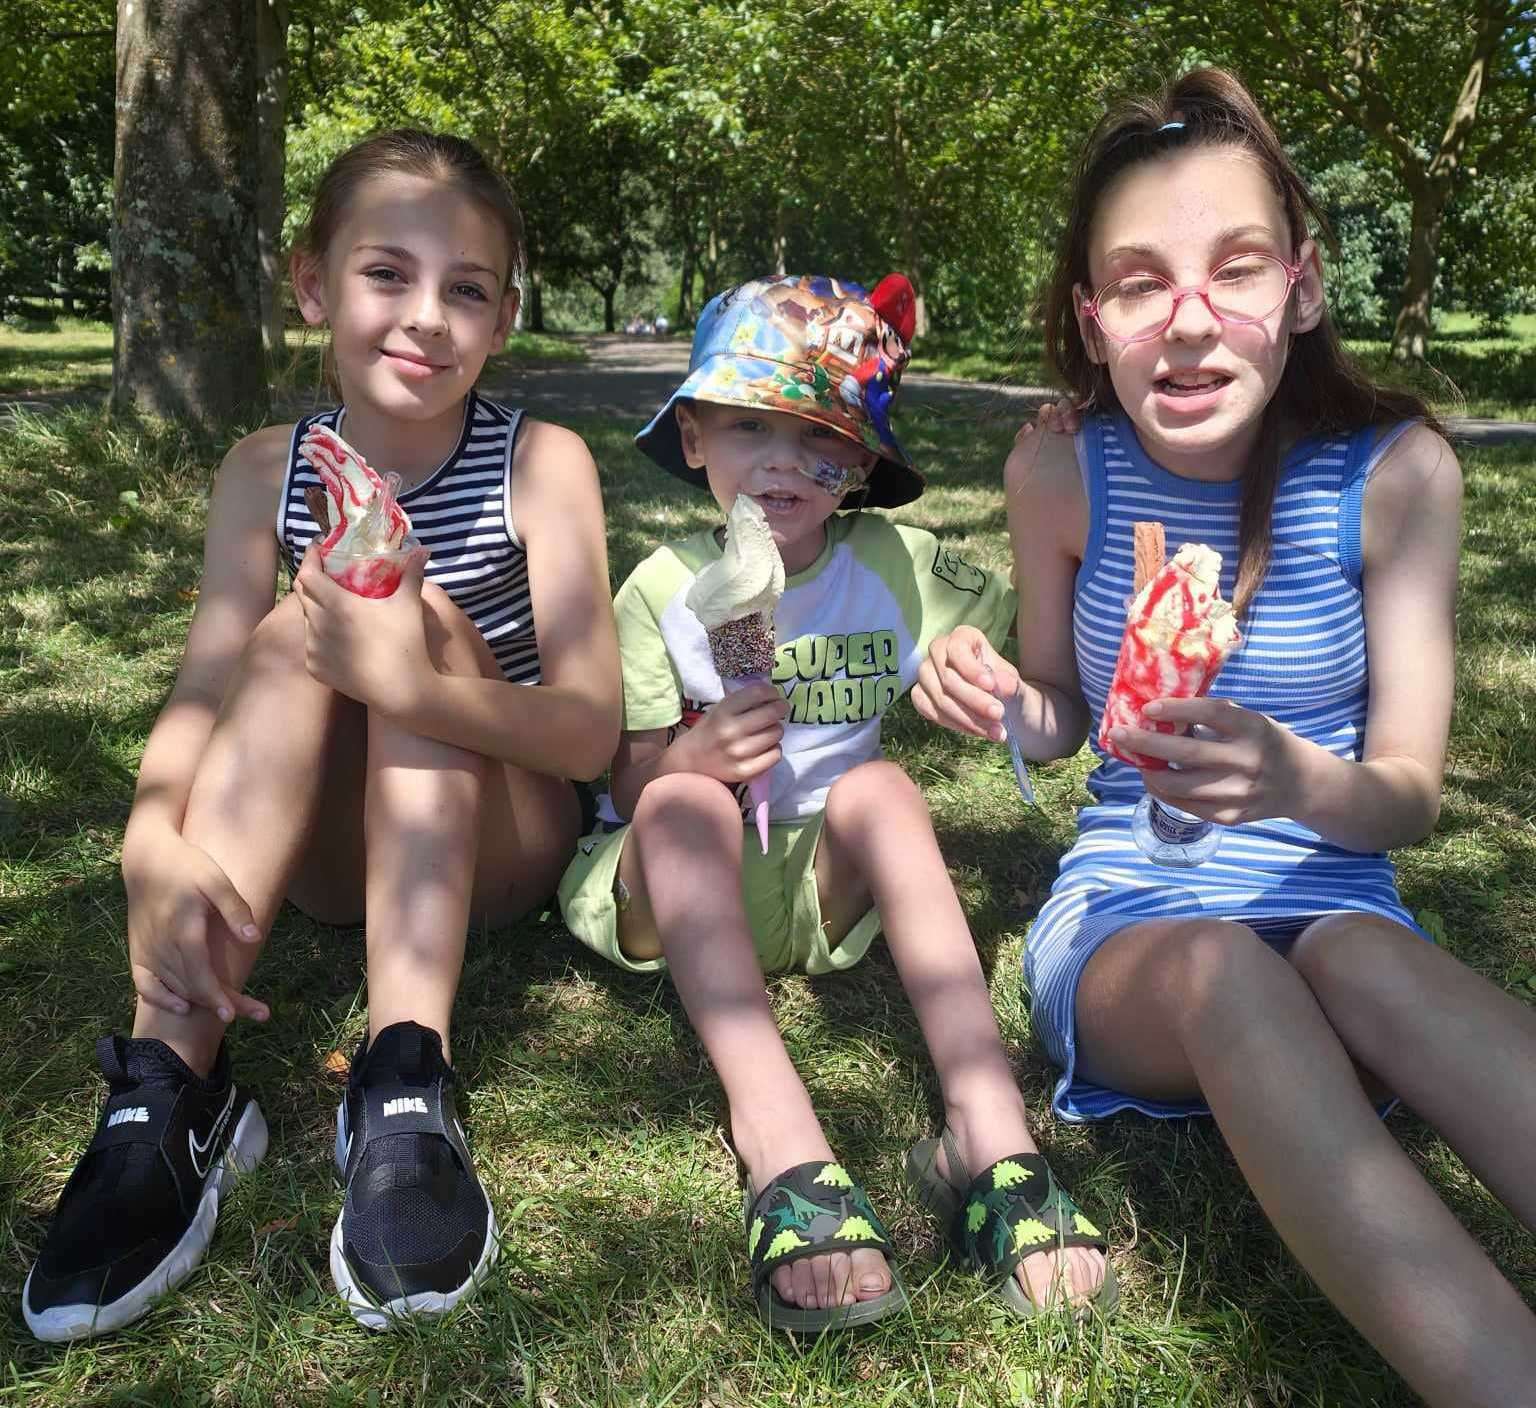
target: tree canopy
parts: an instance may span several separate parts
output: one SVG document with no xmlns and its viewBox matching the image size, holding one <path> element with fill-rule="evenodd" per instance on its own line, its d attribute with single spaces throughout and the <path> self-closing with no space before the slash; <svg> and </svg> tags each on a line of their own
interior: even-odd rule
<svg viewBox="0 0 1536 1408">
<path fill-rule="evenodd" d="M 458 132 L 477 142 L 508 175 L 524 208 L 529 241 L 528 318 L 538 328 L 552 306 L 563 319 L 663 309 L 685 324 L 705 295 L 745 275 L 776 269 L 821 269 L 871 281 L 898 267 L 914 278 L 926 322 L 957 331 L 1015 332 L 1029 319 L 1075 148 L 1110 94 L 1157 81 L 1196 61 L 1231 65 L 1254 87 L 1329 210 L 1341 242 L 1330 272 L 1335 308 L 1347 328 L 1391 330 L 1400 355 L 1422 356 L 1437 305 L 1472 309 L 1491 324 L 1536 303 L 1536 10 L 1530 0 L 1269 0 L 1199 8 L 1109 0 L 1090 8 L 1047 0 L 867 0 L 857 5 L 732 0 L 236 0 L 263 8 L 262 112 L 263 133 L 286 105 L 286 174 L 264 147 L 261 189 L 281 179 L 288 219 L 261 224 L 262 268 L 269 288 L 324 164 L 363 133 L 404 122 Z M 50 294 L 93 312 L 104 306 L 111 203 L 114 9 L 109 0 L 37 0 L 0 9 L 0 90 L 9 92 L 0 133 L 0 315 Z"/>
</svg>

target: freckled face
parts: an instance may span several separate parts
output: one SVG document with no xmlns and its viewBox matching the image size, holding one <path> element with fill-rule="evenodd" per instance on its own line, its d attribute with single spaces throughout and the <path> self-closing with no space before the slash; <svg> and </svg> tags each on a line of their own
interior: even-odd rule
<svg viewBox="0 0 1536 1408">
<path fill-rule="evenodd" d="M 843 495 L 829 492 L 818 483 L 834 482 L 839 471 L 853 471 L 861 481 L 873 467 L 878 457 L 824 425 L 783 412 L 702 402 L 676 407 L 686 463 L 706 472 L 710 489 L 722 509 L 728 513 L 738 494 L 747 492 L 763 509 L 788 573 L 799 572 L 814 562 L 825 544 L 824 522 L 842 505 Z"/>
<path fill-rule="evenodd" d="M 1108 184 L 1094 216 L 1089 251 L 1091 288 L 1077 287 L 1078 305 L 1114 280 L 1137 274 L 1157 275 L 1179 289 L 1201 286 L 1216 267 L 1236 255 L 1257 252 L 1304 264 L 1304 276 L 1279 308 L 1258 324 L 1222 323 L 1198 295 L 1182 299 L 1169 326 L 1158 336 L 1132 344 L 1116 342 L 1080 313 L 1080 326 L 1091 357 L 1106 366 L 1117 395 L 1148 452 L 1167 468 L 1199 478 L 1226 479 L 1241 474 L 1257 437 L 1261 414 L 1279 385 L 1293 335 L 1315 327 L 1323 311 L 1321 272 L 1311 241 L 1294 248 L 1285 211 L 1260 162 L 1238 147 L 1204 147 L 1133 165 Z"/>
<path fill-rule="evenodd" d="M 516 290 L 505 290 L 507 255 L 500 225 L 471 198 L 445 185 L 422 178 L 391 175 L 361 185 L 321 262 L 295 265 L 295 283 L 302 312 L 310 324 L 328 324 L 345 402 L 413 422 L 455 413 L 491 353 L 501 346 L 516 308 Z"/>
</svg>

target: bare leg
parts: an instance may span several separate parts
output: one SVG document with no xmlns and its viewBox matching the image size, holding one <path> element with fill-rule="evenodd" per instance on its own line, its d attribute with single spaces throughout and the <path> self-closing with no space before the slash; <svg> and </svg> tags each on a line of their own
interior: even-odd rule
<svg viewBox="0 0 1536 1408">
<path fill-rule="evenodd" d="M 726 1092 L 735 1147 L 757 1188 L 795 1164 L 833 1157 L 804 1087 L 788 1055 L 768 1001 L 741 897 L 742 820 L 734 798 L 718 781 L 695 773 L 658 776 L 641 793 L 621 863 L 621 874 L 634 899 L 621 927 L 621 942 L 635 957 L 655 952 L 657 935 L 675 986 Z M 774 1272 L 773 1286 L 785 1301 L 806 1308 L 824 1308 L 876 1297 L 891 1288 L 889 1269 L 877 1252 L 863 1250 L 801 1260 Z"/>
<path fill-rule="evenodd" d="M 298 600 L 290 595 L 262 622 L 248 646 L 197 772 L 183 831 L 221 865 L 266 932 L 286 892 L 302 910 L 327 923 L 361 920 L 369 887 L 370 1034 L 407 1017 L 438 1029 L 448 1050 L 448 1015 L 462 960 L 467 918 L 471 913 L 496 923 L 519 915 L 551 893 L 579 825 L 575 797 L 569 782 L 492 762 L 368 717 L 362 707 L 314 682 L 304 667 L 304 623 Z M 474 627 L 441 590 L 429 584 L 423 594 L 432 659 L 439 670 L 497 672 L 494 658 Z M 210 1069 L 225 1028 L 215 1014 L 198 1008 L 181 1017 L 139 1003 L 133 1034 L 161 1038 L 201 1073 Z M 244 986 L 260 948 L 215 936 L 215 965 L 233 988 Z M 314 826 L 322 795 L 326 800 L 325 825 Z"/>
<path fill-rule="evenodd" d="M 818 887 L 826 898 L 824 914 L 837 910 L 835 933 L 842 933 L 873 898 L 882 916 L 885 935 L 923 1034 L 940 1081 L 947 1122 L 973 1175 L 1011 1154 L 1039 1152 L 1029 1130 L 1024 1102 L 1003 1049 L 989 993 L 963 910 L 953 888 L 920 790 L 897 765 L 874 761 L 847 772 L 830 790 L 817 862 Z M 1039 1253 L 1025 1259 L 1015 1271 L 1021 1286 L 1037 1304 L 1046 1304 L 1060 1284 L 1077 1300 L 1090 1299 L 1104 1278 L 1104 1254 L 1082 1247 Z"/>
<path fill-rule="evenodd" d="M 1288 956 L 1310 987 L 1347 1050 L 1447 1139 L 1477 1175 L 1532 1231 L 1536 1226 L 1536 1032 L 1536 1012 L 1509 996 L 1443 951 L 1396 923 L 1365 914 L 1330 915 L 1309 927 Z"/>
<path fill-rule="evenodd" d="M 472 913 L 499 920 L 519 914 L 551 893 L 578 826 L 573 788 L 563 780 L 530 774 L 442 742 L 418 736 L 371 715 L 368 734 L 366 832 L 368 990 L 371 1039 L 388 1026 L 408 1019 L 438 1031 L 449 1058 L 451 1013 L 462 970 L 467 930 Z M 435 587 L 424 594 L 432 659 L 439 672 L 499 677 L 499 667 L 474 625 Z"/>
<path fill-rule="evenodd" d="M 1243 927 L 1217 921 L 1158 921 L 1132 926 L 1105 942 L 1083 973 L 1077 998 L 1079 1068 L 1088 1079 L 1154 1099 L 1204 1098 L 1265 1212 L 1297 1258 L 1329 1298 L 1429 1403 L 1464 1408 L 1518 1402 L 1536 1376 L 1536 1319 L 1437 1197 L 1377 1118 L 1340 1040 L 1300 973 Z"/>
<path fill-rule="evenodd" d="M 337 719 L 337 696 L 311 678 L 304 667 L 304 622 L 298 599 L 289 596 L 260 623 L 247 645 L 199 764 L 183 822 L 183 835 L 214 858 L 250 907 L 263 934 L 269 930 L 311 825 L 320 789 L 323 759 Z M 138 1001 L 133 1035 L 163 1039 L 197 1072 L 207 1074 L 214 1062 L 226 1026 L 215 1013 L 199 1006 L 178 1016 Z M 260 946 L 240 943 L 224 932 L 215 915 L 209 922 L 214 967 L 234 990 L 242 988 L 260 952 Z"/>
</svg>

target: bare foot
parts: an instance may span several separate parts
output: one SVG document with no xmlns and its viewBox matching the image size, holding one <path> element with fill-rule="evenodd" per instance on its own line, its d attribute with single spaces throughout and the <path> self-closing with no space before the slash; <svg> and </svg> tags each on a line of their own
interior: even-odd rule
<svg viewBox="0 0 1536 1408">
<path fill-rule="evenodd" d="M 772 1287 L 785 1303 L 806 1309 L 831 1308 L 877 1298 L 891 1289 L 892 1279 L 886 1259 L 874 1249 L 862 1248 L 853 1251 L 806 1258 L 775 1270 L 771 1278 Z"/>
</svg>

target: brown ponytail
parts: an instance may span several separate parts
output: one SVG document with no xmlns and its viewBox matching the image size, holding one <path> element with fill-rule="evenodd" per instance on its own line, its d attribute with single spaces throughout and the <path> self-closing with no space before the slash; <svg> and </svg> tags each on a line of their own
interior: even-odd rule
<svg viewBox="0 0 1536 1408">
<path fill-rule="evenodd" d="M 1074 171 L 1071 203 L 1044 298 L 1045 348 L 1048 367 L 1084 409 L 1120 409 L 1107 369 L 1090 358 L 1077 318 L 1073 287 L 1090 285 L 1087 250 L 1098 199 L 1115 175 L 1140 162 L 1188 147 L 1233 145 L 1250 153 L 1262 165 L 1285 209 L 1293 250 L 1314 233 L 1333 254 L 1338 249 L 1325 216 L 1250 93 L 1233 74 L 1215 67 L 1186 72 L 1155 94 L 1126 98 L 1107 111 L 1088 139 Z M 1344 351 L 1326 308 L 1317 327 L 1295 336 L 1278 389 L 1263 413 L 1257 451 L 1245 474 L 1239 520 L 1239 557 L 1233 599 L 1237 614 L 1244 615 L 1266 576 L 1271 557 L 1273 501 L 1287 443 L 1302 434 L 1351 432 L 1372 424 L 1417 418 L 1439 429 L 1423 400 L 1410 392 L 1375 384 Z"/>
</svg>

